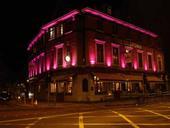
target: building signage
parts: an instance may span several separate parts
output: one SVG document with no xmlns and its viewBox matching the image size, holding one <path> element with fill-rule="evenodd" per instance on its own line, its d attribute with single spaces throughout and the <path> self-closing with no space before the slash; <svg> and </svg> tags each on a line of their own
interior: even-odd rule
<svg viewBox="0 0 170 128">
<path fill-rule="evenodd" d="M 130 42 L 130 47 L 137 48 L 138 49 L 142 49 L 142 46 L 133 42 Z"/>
</svg>

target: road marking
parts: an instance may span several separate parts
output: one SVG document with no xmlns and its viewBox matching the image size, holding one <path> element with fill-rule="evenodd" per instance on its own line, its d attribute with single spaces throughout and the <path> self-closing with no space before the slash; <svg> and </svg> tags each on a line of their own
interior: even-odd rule
<svg viewBox="0 0 170 128">
<path fill-rule="evenodd" d="M 126 126 L 124 125 L 129 126 L 131 126 L 131 124 L 127 123 L 84 123 L 84 125 L 88 125 L 88 126 L 92 125 L 96 126 L 94 125 L 100 125 L 107 126 L 105 125 L 110 126 L 108 125 L 113 126 Z M 136 123 L 136 125 L 143 126 L 170 126 L 170 123 Z M 57 126 L 55 125 L 62 126 L 77 126 L 80 124 L 76 123 L 51 123 L 53 124 L 48 124 L 48 126 Z M 8 123 L 4 124 L 2 125 L 4 126 L 13 126 L 14 124 Z M 24 126 L 29 124 L 25 124 L 23 123 L 21 124 L 15 124 L 16 126 Z M 38 126 L 44 126 L 44 124 L 42 123 L 40 124 L 35 124 Z M 31 124 L 30 126 L 32 126 Z"/>
<path fill-rule="evenodd" d="M 23 121 L 28 120 L 32 120 L 40 118 L 42 119 L 51 118 L 60 117 L 64 116 L 75 115 L 79 113 L 68 113 L 68 114 L 54 115 L 47 116 L 35 117 L 29 118 L 17 119 L 5 120 L 1 120 L 0 123 L 12 122 Z"/>
<path fill-rule="evenodd" d="M 42 118 L 37 118 L 39 119 L 29 124 L 26 124 L 28 125 L 24 128 L 30 128 L 40 121 Z"/>
<path fill-rule="evenodd" d="M 79 113 L 79 128 L 84 128 L 83 118 L 83 114 L 81 113 Z"/>
<path fill-rule="evenodd" d="M 27 118 L 18 119 L 4 120 L 0 120 L 0 123 L 12 122 L 23 121 L 28 120 L 32 120 L 40 118 L 44 119 L 51 118 L 62 117 L 63 116 L 76 115 L 80 113 L 76 112 L 74 113 L 70 113 L 58 115 L 54 115 L 44 116 L 37 117 Z M 93 111 L 81 112 L 82 114 L 86 114 L 90 113 L 99 112 L 106 111 L 104 110 L 99 110 L 97 111 Z"/>
<path fill-rule="evenodd" d="M 144 111 L 152 113 L 156 115 L 158 115 L 167 119 L 170 119 L 167 115 L 164 115 L 160 113 L 155 112 L 151 110 L 143 109 Z"/>
<path fill-rule="evenodd" d="M 90 125 L 88 126 L 93 125 L 104 125 L 104 126 L 108 125 L 109 127 L 109 125 L 114 126 L 121 126 L 121 125 L 125 126 L 126 124 L 126 126 L 130 125 L 131 127 L 131 124 L 129 123 L 85 123 L 85 125 Z M 156 124 L 152 123 L 136 123 L 136 125 L 144 126 L 170 126 L 170 123 L 154 123 Z M 136 126 L 138 127 L 140 126 Z"/>
<path fill-rule="evenodd" d="M 141 128 L 133 122 L 124 115 L 115 111 L 111 111 L 114 113 L 118 115 L 128 122 L 130 125 L 131 123 L 131 127 L 132 126 L 135 128 Z"/>
</svg>

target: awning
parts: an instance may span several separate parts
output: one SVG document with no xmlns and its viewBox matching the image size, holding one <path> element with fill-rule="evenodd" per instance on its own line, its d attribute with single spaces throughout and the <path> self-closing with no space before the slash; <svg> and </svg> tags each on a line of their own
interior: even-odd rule
<svg viewBox="0 0 170 128">
<path fill-rule="evenodd" d="M 95 73 L 95 74 L 99 79 L 100 80 L 115 81 L 142 81 L 143 80 L 142 75 L 127 75 L 119 73 L 109 73 L 111 74 L 107 73 Z"/>
<path fill-rule="evenodd" d="M 111 80 L 109 81 L 118 80 L 122 80 L 120 81 L 124 80 L 122 81 L 126 80 L 123 74 L 117 73 L 110 74 L 108 73 L 95 73 L 95 76 L 99 78 L 99 80 Z"/>
<path fill-rule="evenodd" d="M 142 75 L 125 75 L 126 79 L 129 81 L 143 81 L 143 79 Z"/>
<path fill-rule="evenodd" d="M 59 76 L 53 76 L 52 80 L 55 81 L 70 81 L 72 79 L 72 75 L 61 75 Z"/>
<path fill-rule="evenodd" d="M 150 82 L 163 82 L 163 80 L 160 80 L 162 79 L 156 76 L 147 76 L 147 80 Z"/>
</svg>

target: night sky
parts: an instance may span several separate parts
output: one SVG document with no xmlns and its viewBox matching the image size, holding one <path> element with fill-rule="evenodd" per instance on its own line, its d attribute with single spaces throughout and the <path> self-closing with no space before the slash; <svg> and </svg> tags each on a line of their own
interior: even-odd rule
<svg viewBox="0 0 170 128">
<path fill-rule="evenodd" d="M 170 55 L 170 44 L 169 40 L 170 28 L 170 0 L 61 0 L 51 1 L 49 0 L 44 2 L 43 0 L 39 1 L 35 0 L 34 1 L 28 0 L 30 1 L 6 1 L 0 4 L 1 30 L 0 63 L 0 83 L 4 81 L 17 81 L 25 79 L 27 75 L 27 53 L 26 49 L 29 43 L 38 32 L 42 25 L 73 9 L 87 6 L 96 7 L 100 8 L 102 5 L 107 3 L 112 6 L 113 12 L 113 16 L 124 20 L 132 23 L 138 26 L 149 30 L 156 33 L 156 34 L 160 35 L 162 42 L 162 47 L 164 51 L 166 64 L 166 71 L 170 72 L 170 68 L 167 67 L 170 65 Z"/>
</svg>

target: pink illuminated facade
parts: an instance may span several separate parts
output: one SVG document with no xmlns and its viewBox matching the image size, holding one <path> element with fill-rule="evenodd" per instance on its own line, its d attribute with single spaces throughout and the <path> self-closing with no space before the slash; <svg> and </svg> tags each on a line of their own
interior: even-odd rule
<svg viewBox="0 0 170 128">
<path fill-rule="evenodd" d="M 43 26 L 29 45 L 27 49 L 29 53 L 29 61 L 28 66 L 30 83 L 32 90 L 34 90 L 35 95 L 38 100 L 49 100 L 54 99 L 57 101 L 104 101 L 106 96 L 110 96 L 114 99 L 118 97 L 122 97 L 134 94 L 140 94 L 161 91 L 165 91 L 166 87 L 162 78 L 163 73 L 164 75 L 164 56 L 159 46 L 159 36 L 156 34 L 116 18 L 106 13 L 89 8 L 85 8 L 80 10 L 74 10 L 54 20 Z"/>
</svg>

